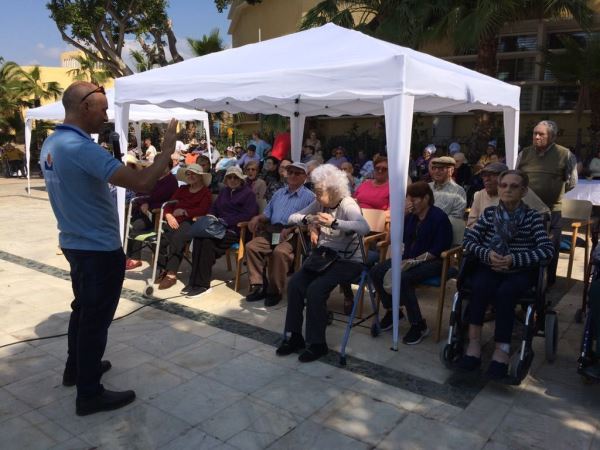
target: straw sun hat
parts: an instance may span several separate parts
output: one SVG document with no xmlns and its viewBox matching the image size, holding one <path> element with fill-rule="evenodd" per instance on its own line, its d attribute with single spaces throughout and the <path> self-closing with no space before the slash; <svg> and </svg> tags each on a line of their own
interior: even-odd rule
<svg viewBox="0 0 600 450">
<path fill-rule="evenodd" d="M 188 176 L 187 177 L 188 171 L 202 176 L 203 183 L 205 186 L 209 186 L 212 180 L 212 174 L 204 172 L 201 166 L 197 164 L 191 164 L 180 168 L 177 172 L 176 178 L 180 181 L 184 182 L 189 183 Z"/>
</svg>

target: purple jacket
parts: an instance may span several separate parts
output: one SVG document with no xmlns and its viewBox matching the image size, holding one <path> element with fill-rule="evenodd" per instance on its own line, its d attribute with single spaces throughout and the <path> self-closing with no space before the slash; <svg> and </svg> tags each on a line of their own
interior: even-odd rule
<svg viewBox="0 0 600 450">
<path fill-rule="evenodd" d="M 177 189 L 178 187 L 178 182 L 173 174 L 169 173 L 169 174 L 162 178 L 157 181 L 147 201 L 149 205 L 150 210 L 157 209 L 161 207 L 164 202 L 168 201 Z"/>
<path fill-rule="evenodd" d="M 214 215 L 219 218 L 224 219 L 229 229 L 237 233 L 239 232 L 237 225 L 240 222 L 247 221 L 258 214 L 258 206 L 254 192 L 248 185 L 243 184 L 240 189 L 233 190 L 226 186 L 222 189 L 217 198 L 211 207 L 210 214 Z"/>
</svg>

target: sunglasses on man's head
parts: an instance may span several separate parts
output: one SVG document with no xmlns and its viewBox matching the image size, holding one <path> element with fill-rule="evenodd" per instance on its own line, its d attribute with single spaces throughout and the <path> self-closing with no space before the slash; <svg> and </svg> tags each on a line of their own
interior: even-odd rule
<svg viewBox="0 0 600 450">
<path fill-rule="evenodd" d="M 94 90 L 85 95 L 80 101 L 80 103 L 83 103 L 84 100 L 91 95 L 95 93 L 102 93 L 103 95 L 107 95 L 103 86 L 99 86 Z"/>
</svg>

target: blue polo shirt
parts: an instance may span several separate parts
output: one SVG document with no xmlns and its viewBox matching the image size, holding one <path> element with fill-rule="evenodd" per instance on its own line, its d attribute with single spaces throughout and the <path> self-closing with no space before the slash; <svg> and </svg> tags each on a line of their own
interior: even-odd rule
<svg viewBox="0 0 600 450">
<path fill-rule="evenodd" d="M 56 127 L 55 132 L 45 140 L 40 156 L 40 161 L 51 205 L 58 223 L 60 247 L 68 249 L 99 251 L 111 251 L 119 249 L 121 245 L 118 214 L 108 186 L 108 180 L 122 165 L 111 154 L 94 142 L 90 136 L 78 127 L 63 124 Z"/>
<path fill-rule="evenodd" d="M 312 203 L 315 198 L 315 194 L 303 185 L 294 192 L 290 192 L 288 185 L 279 189 L 274 193 L 272 198 L 265 208 L 263 214 L 269 219 L 272 224 L 281 224 L 286 225 L 290 215 L 303 209 Z"/>
</svg>

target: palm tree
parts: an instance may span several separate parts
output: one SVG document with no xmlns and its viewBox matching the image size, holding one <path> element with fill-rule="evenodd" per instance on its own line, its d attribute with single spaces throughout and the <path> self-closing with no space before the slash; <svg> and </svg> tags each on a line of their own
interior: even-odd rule
<svg viewBox="0 0 600 450">
<path fill-rule="evenodd" d="M 36 65 L 31 70 L 27 71 L 21 70 L 21 85 L 24 92 L 27 93 L 29 98 L 33 97 L 29 103 L 34 107 L 39 107 L 41 104 L 41 100 L 57 100 L 62 94 L 63 90 L 58 82 L 42 82 L 41 78 L 40 67 Z"/>
<path fill-rule="evenodd" d="M 600 141 L 600 36 L 590 35 L 582 45 L 569 36 L 565 36 L 560 39 L 564 47 L 564 51 L 545 51 L 545 67 L 558 81 L 578 85 L 578 98 L 576 108 L 577 123 L 580 124 L 583 110 L 589 108 L 591 112 L 590 139 L 593 149 Z M 577 149 L 581 144 L 581 126 L 577 133 Z"/>
<path fill-rule="evenodd" d="M 110 72 L 102 68 L 97 61 L 93 60 L 89 55 L 79 55 L 74 58 L 79 63 L 79 67 L 70 70 L 66 72 L 76 80 L 87 81 L 97 85 L 101 85 L 111 78 Z"/>
<path fill-rule="evenodd" d="M 134 50 L 130 50 L 130 56 L 134 59 L 137 72 L 143 72 L 152 69 L 152 65 L 146 55 L 140 51 Z"/>
<path fill-rule="evenodd" d="M 21 128 L 18 120 L 21 116 L 21 109 L 24 105 L 23 98 L 23 88 L 21 82 L 22 69 L 19 65 L 11 61 L 4 62 L 2 57 L 3 64 L 0 68 L 0 133 L 4 135 L 9 134 L 11 130 L 17 130 Z"/>
<path fill-rule="evenodd" d="M 220 51 L 224 49 L 223 41 L 219 34 L 219 29 L 215 28 L 207 35 L 203 35 L 200 40 L 196 40 L 188 37 L 187 40 L 195 56 L 203 56 L 212 53 Z"/>
</svg>

